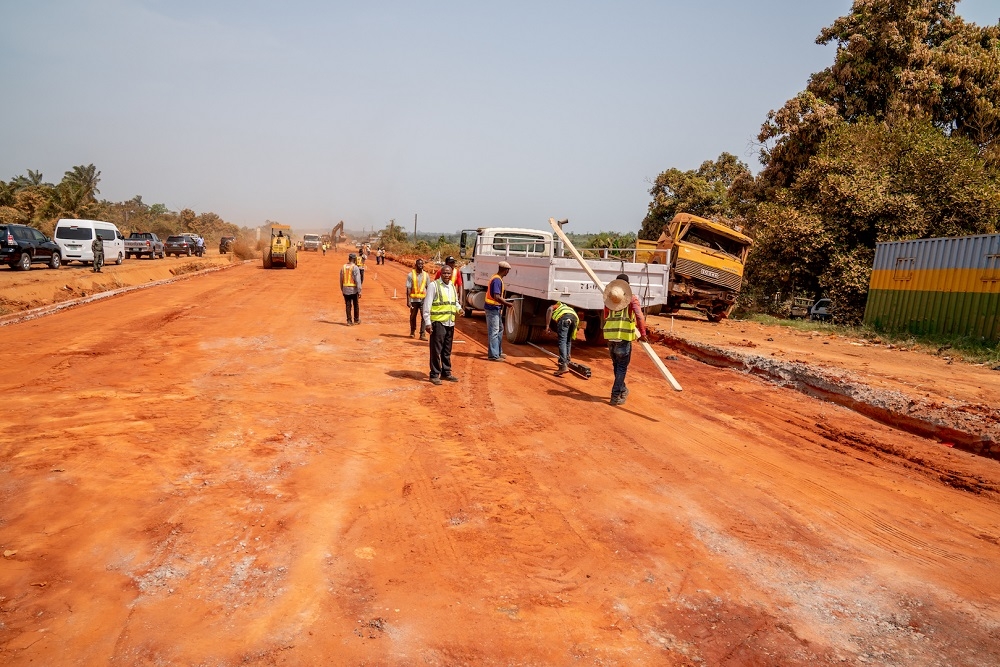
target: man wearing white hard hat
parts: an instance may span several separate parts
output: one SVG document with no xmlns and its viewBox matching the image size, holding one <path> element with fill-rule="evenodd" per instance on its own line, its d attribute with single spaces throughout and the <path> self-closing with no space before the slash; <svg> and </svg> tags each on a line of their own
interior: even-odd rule
<svg viewBox="0 0 1000 667">
<path fill-rule="evenodd" d="M 619 274 L 616 279 L 607 285 L 604 292 L 604 301 L 605 305 L 603 334 L 608 344 L 615 377 L 610 400 L 611 405 L 624 405 L 629 392 L 625 383 L 625 379 L 630 361 L 633 340 L 645 341 L 647 332 L 641 306 L 637 297 L 631 292 L 627 274 Z"/>
</svg>

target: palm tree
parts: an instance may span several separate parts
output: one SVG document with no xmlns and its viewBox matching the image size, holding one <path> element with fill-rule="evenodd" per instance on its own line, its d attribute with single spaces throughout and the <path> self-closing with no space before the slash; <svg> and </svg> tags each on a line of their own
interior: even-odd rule
<svg viewBox="0 0 1000 667">
<path fill-rule="evenodd" d="M 91 164 L 85 166 L 80 165 L 72 167 L 72 170 L 65 172 L 64 177 L 60 185 L 68 184 L 79 190 L 79 195 L 83 197 L 88 203 L 96 200 L 96 195 L 100 192 L 97 188 L 100 178 L 101 172 L 96 169 L 95 165 Z"/>
</svg>

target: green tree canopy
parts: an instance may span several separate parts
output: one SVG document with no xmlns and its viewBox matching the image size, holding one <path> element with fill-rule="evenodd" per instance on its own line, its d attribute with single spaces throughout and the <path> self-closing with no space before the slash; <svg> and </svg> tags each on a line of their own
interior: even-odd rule
<svg viewBox="0 0 1000 667">
<path fill-rule="evenodd" d="M 730 153 L 722 153 L 716 161 L 704 161 L 697 170 L 682 171 L 675 168 L 668 169 L 657 176 L 649 192 L 652 198 L 639 233 L 639 239 L 656 240 L 667 223 L 680 211 L 708 218 L 738 218 L 743 210 L 741 196 L 737 194 L 744 190 L 738 186 L 753 179 L 748 166 Z"/>
</svg>

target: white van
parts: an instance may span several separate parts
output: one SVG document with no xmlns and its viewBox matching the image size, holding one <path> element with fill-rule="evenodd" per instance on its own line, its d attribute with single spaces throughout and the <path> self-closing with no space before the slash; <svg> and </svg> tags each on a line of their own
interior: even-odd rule
<svg viewBox="0 0 1000 667">
<path fill-rule="evenodd" d="M 125 254 L 124 237 L 114 224 L 102 221 L 75 219 L 59 219 L 55 227 L 54 240 L 60 246 L 63 264 L 75 260 L 85 264 L 93 262 L 92 242 L 96 233 L 104 242 L 105 263 L 121 264 Z"/>
</svg>

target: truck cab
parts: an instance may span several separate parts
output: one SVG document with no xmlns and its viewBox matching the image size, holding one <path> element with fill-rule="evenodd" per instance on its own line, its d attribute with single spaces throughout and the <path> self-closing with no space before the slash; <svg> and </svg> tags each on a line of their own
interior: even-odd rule
<svg viewBox="0 0 1000 667">
<path fill-rule="evenodd" d="M 703 311 L 711 322 L 728 316 L 734 306 L 742 284 L 745 263 L 753 242 L 750 238 L 722 223 L 685 213 L 678 213 L 659 237 L 650 261 L 657 264 L 672 261 L 670 298 L 667 308 L 672 313 L 684 305 Z M 667 260 L 666 251 L 670 251 L 673 260 Z"/>
</svg>

